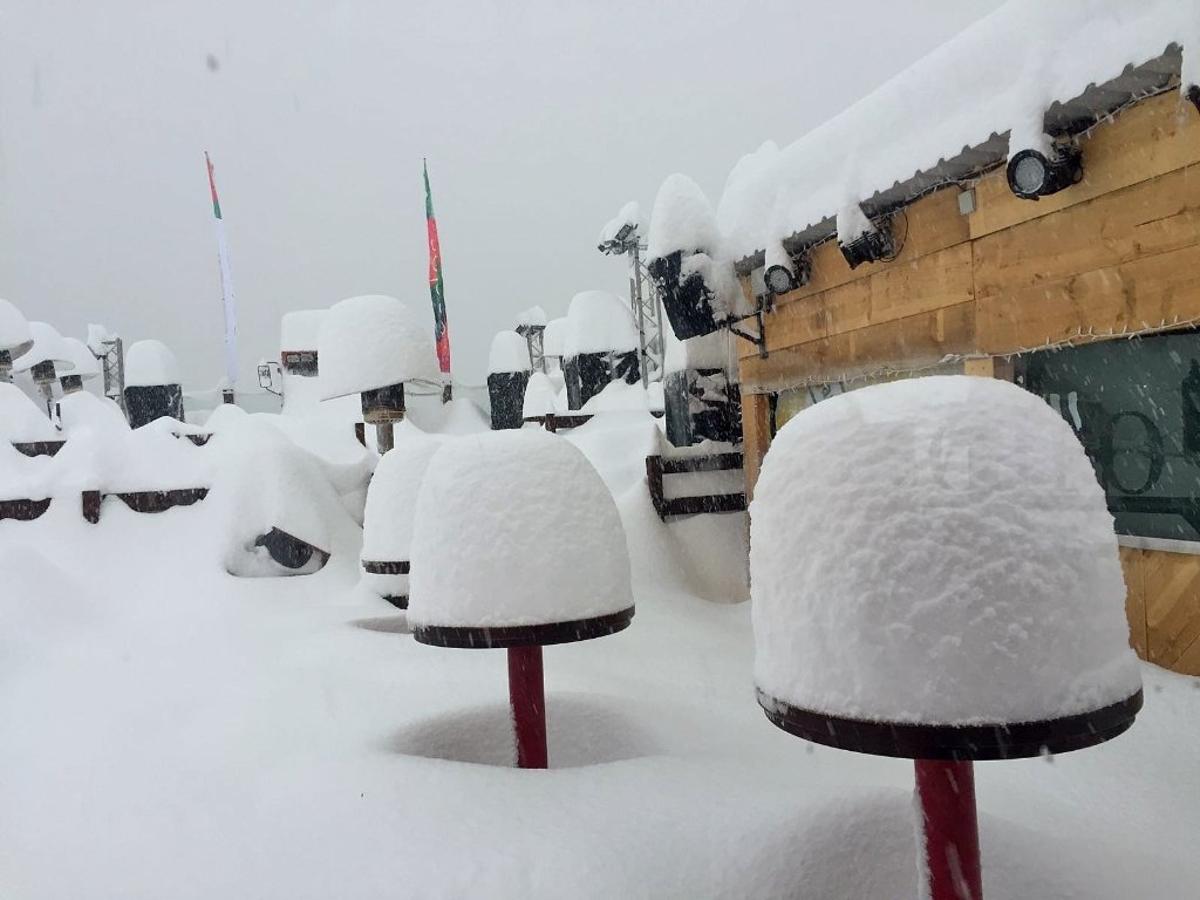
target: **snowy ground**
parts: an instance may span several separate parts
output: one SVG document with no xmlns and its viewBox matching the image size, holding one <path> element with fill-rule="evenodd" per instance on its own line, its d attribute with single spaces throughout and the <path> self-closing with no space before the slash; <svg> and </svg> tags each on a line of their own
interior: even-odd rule
<svg viewBox="0 0 1200 900">
<path fill-rule="evenodd" d="M 696 596 L 723 592 L 712 577 L 686 580 L 680 536 L 712 528 L 699 521 L 660 526 L 645 498 L 637 439 L 590 426 L 573 438 L 597 461 L 621 508 L 634 558 L 637 617 L 624 634 L 546 650 L 551 771 L 512 770 L 503 651 L 442 650 L 415 644 L 390 606 L 358 590 L 356 535 L 337 534 L 331 563 L 314 576 L 235 579 L 220 566 L 219 500 L 144 516 L 107 500 L 100 525 L 85 525 L 73 504 L 57 503 L 37 522 L 0 522 L 0 717 L 7 724 L 0 742 L 0 898 L 42 898 L 707 897 L 900 898 L 916 896 L 910 764 L 812 747 L 771 727 L 754 702 L 751 679 L 752 643 L 747 604 L 723 605 Z M 1193 839 L 1200 831 L 1200 681 L 1145 667 L 1146 707 L 1131 732 L 1102 747 L 1054 758 L 977 766 L 986 889 L 989 900 L 1194 898 L 1200 870 Z"/>
</svg>

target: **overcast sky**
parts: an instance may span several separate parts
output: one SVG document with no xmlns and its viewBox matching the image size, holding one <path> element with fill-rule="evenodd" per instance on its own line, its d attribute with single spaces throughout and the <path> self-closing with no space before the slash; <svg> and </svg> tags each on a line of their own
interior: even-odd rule
<svg viewBox="0 0 1200 900">
<path fill-rule="evenodd" d="M 109 0 L 18 0 L 0 9 L 0 295 L 67 334 L 82 335 L 88 322 L 102 322 L 129 340 L 159 337 L 176 351 L 189 387 L 211 387 L 222 373 L 220 289 L 202 151 L 212 152 L 229 236 L 239 313 L 242 384 L 254 385 L 254 362 L 278 354 L 278 320 L 286 310 L 327 306 L 354 293 L 390 293 L 428 311 L 421 157 L 428 156 L 442 241 L 455 376 L 470 383 L 482 380 L 490 337 L 533 303 L 561 316 L 574 292 L 594 288 L 625 292 L 625 265 L 594 250 L 598 230 L 626 200 L 637 199 L 647 214 L 662 178 L 678 170 L 694 176 L 715 203 L 733 162 L 768 138 L 787 143 L 836 113 L 994 7 L 997 0 L 937 0 L 819 4 L 793 0 L 660 2 L 519 0 L 462 3 Z"/>
</svg>

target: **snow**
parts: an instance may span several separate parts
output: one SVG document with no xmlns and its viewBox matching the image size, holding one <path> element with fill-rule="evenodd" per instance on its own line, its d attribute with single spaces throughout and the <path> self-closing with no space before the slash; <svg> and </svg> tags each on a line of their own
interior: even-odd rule
<svg viewBox="0 0 1200 900">
<path fill-rule="evenodd" d="M 560 317 L 549 321 L 543 336 L 543 353 L 548 358 L 561 358 L 564 354 L 564 348 L 568 326 L 568 321 L 566 317 Z"/>
<path fill-rule="evenodd" d="M 28 345 L 32 343 L 33 339 L 28 323 L 18 309 L 10 302 L 0 298 L 0 350 L 8 351 L 14 356 L 18 356 L 29 349 Z"/>
<path fill-rule="evenodd" d="M 793 897 L 805 900 L 889 900 L 916 895 L 911 763 L 809 746 L 770 726 L 753 700 L 751 610 L 712 580 L 701 590 L 705 557 L 736 550 L 745 516 L 699 516 L 663 525 L 648 504 L 643 461 L 659 440 L 652 418 L 633 412 L 600 416 L 568 435 L 600 471 L 622 514 L 634 577 L 636 625 L 608 638 L 545 650 L 550 772 L 514 771 L 503 653 L 460 653 L 425 647 L 398 633 L 394 609 L 359 588 L 360 531 L 333 506 L 328 513 L 332 558 L 320 572 L 295 578 L 236 578 L 225 572 L 227 486 L 218 480 L 204 503 L 141 516 L 110 500 L 98 525 L 82 522 L 76 498 L 56 500 L 36 522 L 0 521 L 0 564 L 7 595 L 0 607 L 0 716 L 13 723 L 0 747 L 0 861 L 5 896 L 27 900 L 64 898 L 348 897 L 701 898 Z M 997 761 L 976 767 L 988 900 L 1117 900 L 1191 897 L 1200 878 L 1193 837 L 1200 832 L 1200 778 L 1191 749 L 1200 743 L 1200 681 L 1145 665 L 1146 706 L 1133 729 L 1115 741 L 1056 760 Z M 228 408 L 213 412 L 227 426 L 239 416 Z"/>
<path fill-rule="evenodd" d="M 29 327 L 33 340 L 33 346 L 21 356 L 14 359 L 14 371 L 25 371 L 42 362 L 50 361 L 54 363 L 58 376 L 71 371 L 73 365 L 70 360 L 70 351 L 59 332 L 46 322 L 29 321 Z"/>
<path fill-rule="evenodd" d="M 532 368 L 527 340 L 514 331 L 500 331 L 493 338 L 489 353 L 488 374 L 504 373 L 529 372 Z"/>
<path fill-rule="evenodd" d="M 365 295 L 346 299 L 334 305 L 321 325 L 318 340 L 318 354 L 323 398 L 329 399 L 411 381 L 424 381 L 441 384 L 429 322 L 398 299 L 382 295 Z"/>
<path fill-rule="evenodd" d="M 1034 721 L 1085 712 L 1125 699 L 1140 687 L 1124 611 L 1125 590 L 1111 515 L 1087 457 L 1068 424 L 1039 398 L 1008 382 L 963 376 L 935 376 L 867 387 L 807 408 L 782 428 L 766 454 L 751 510 L 751 580 L 756 647 L 755 680 L 763 692 L 796 706 L 851 718 L 941 724 Z"/>
<path fill-rule="evenodd" d="M 719 369 L 736 378 L 737 370 L 735 337 L 725 328 L 712 333 L 680 341 L 668 326 L 665 330 L 664 372 L 668 373 L 688 370 L 709 369 Z"/>
<path fill-rule="evenodd" d="M 317 349 L 319 331 L 328 313 L 327 309 L 314 309 L 292 311 L 284 314 L 281 319 L 280 351 L 313 351 Z"/>
<path fill-rule="evenodd" d="M 681 251 L 686 255 L 695 252 L 714 254 L 722 244 L 716 216 L 711 204 L 699 186 L 687 176 L 677 173 L 667 177 L 659 188 L 653 208 L 646 256 L 649 261 Z"/>
<path fill-rule="evenodd" d="M 518 313 L 516 321 L 518 326 L 525 326 L 544 327 L 547 323 L 547 315 L 545 309 L 539 305 L 535 305 Z"/>
<path fill-rule="evenodd" d="M 68 439 L 83 429 L 105 432 L 114 430 L 119 431 L 128 431 L 128 424 L 120 407 L 109 397 L 99 397 L 86 391 L 76 391 L 62 397 L 58 402 L 59 422 Z"/>
<path fill-rule="evenodd" d="M 652 381 L 646 386 L 647 402 L 650 411 L 661 412 L 665 409 L 664 388 L 662 381 Z"/>
<path fill-rule="evenodd" d="M 619 231 L 626 225 L 633 225 L 636 229 L 640 223 L 640 211 L 638 202 L 631 200 L 622 206 L 617 215 L 605 224 L 599 234 L 599 244 L 602 245 L 614 239 Z"/>
<path fill-rule="evenodd" d="M 628 304 L 613 294 L 603 291 L 592 290 L 579 293 L 574 296 L 569 306 L 561 355 L 568 358 L 584 353 L 606 352 L 610 351 L 625 352 L 638 349 L 638 334 Z"/>
<path fill-rule="evenodd" d="M 1011 130 L 1010 152 L 1041 143 L 1041 115 L 1053 101 L 1074 98 L 1092 83 L 1099 84 L 1119 76 L 1127 64 L 1137 65 L 1160 55 L 1172 41 L 1184 46 L 1183 90 L 1200 80 L 1200 4 L 1195 0 L 1151 0 L 1133 5 L 1123 0 L 1011 0 L 850 107 L 781 151 L 772 141 L 740 160 L 730 173 L 716 212 L 726 258 L 737 260 L 832 216 L 839 216 L 838 231 L 842 240 L 850 239 L 861 225 L 842 221 L 846 215 L 857 219 L 857 203 L 963 150 Z M 682 224 L 666 244 L 658 244 L 653 223 L 650 240 L 660 256 L 694 239 Z M 698 209 L 693 213 L 704 240 L 713 240 L 706 211 Z"/>
<path fill-rule="evenodd" d="M 632 385 L 622 380 L 608 383 L 600 392 L 589 399 L 578 412 L 585 414 L 592 414 L 617 410 L 640 410 L 645 411 L 649 409 L 649 399 L 646 390 L 639 381 Z"/>
<path fill-rule="evenodd" d="M 75 338 L 63 338 L 64 345 L 68 353 L 68 361 L 73 365 L 66 374 L 74 376 L 80 376 L 85 380 L 95 377 L 101 374 L 99 362 L 83 342 Z"/>
<path fill-rule="evenodd" d="M 56 430 L 44 411 L 20 389 L 11 383 L 0 382 L 0 438 L 5 442 L 22 443 L 61 439 L 61 435 Z"/>
<path fill-rule="evenodd" d="M 116 340 L 116 336 L 112 333 L 102 324 L 91 323 L 87 327 L 86 345 L 95 354 L 104 354 L 108 348 L 104 344 Z"/>
<path fill-rule="evenodd" d="M 178 365 L 175 356 L 165 344 L 155 339 L 136 341 L 127 348 L 125 360 L 125 387 L 136 387 L 181 384 Z"/>
<path fill-rule="evenodd" d="M 523 403 L 523 418 L 527 419 L 544 416 L 558 411 L 557 396 L 557 391 L 548 374 L 534 371 L 531 375 L 526 387 Z"/>
<path fill-rule="evenodd" d="M 493 627 L 565 622 L 618 612 L 631 607 L 630 562 L 618 511 L 602 479 L 581 452 L 561 438 L 536 428 L 464 437 L 446 444 L 431 461 L 417 501 L 411 556 L 409 622 L 414 625 Z"/>
</svg>

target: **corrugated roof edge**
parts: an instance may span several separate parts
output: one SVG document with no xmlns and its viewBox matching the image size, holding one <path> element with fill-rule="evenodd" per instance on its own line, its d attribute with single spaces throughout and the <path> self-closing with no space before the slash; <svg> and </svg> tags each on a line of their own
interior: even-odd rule
<svg viewBox="0 0 1200 900">
<path fill-rule="evenodd" d="M 1100 85 L 1091 84 L 1079 95 L 1065 101 L 1055 101 L 1046 109 L 1043 130 L 1055 137 L 1079 134 L 1131 103 L 1159 94 L 1178 85 L 1182 62 L 1182 47 L 1172 42 L 1161 55 L 1138 66 L 1127 65 L 1120 75 Z M 937 189 L 974 178 L 1004 163 L 1008 156 L 1008 132 L 992 135 L 981 144 L 965 148 L 953 158 L 940 160 L 933 167 L 917 172 L 910 178 L 863 200 L 860 204 L 869 217 L 874 218 L 897 210 Z M 831 215 L 782 240 L 785 249 L 793 253 L 836 236 L 836 217 Z M 735 262 L 735 270 L 742 276 L 765 264 L 765 250 L 760 250 Z"/>
</svg>

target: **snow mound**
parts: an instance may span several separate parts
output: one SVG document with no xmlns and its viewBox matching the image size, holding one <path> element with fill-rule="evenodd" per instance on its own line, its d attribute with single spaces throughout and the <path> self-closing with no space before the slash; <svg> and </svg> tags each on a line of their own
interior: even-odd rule
<svg viewBox="0 0 1200 900">
<path fill-rule="evenodd" d="M 567 317 L 561 317 L 551 320 L 547 325 L 543 337 L 543 352 L 546 357 L 560 358 L 563 356 L 567 330 Z"/>
<path fill-rule="evenodd" d="M 64 338 L 63 342 L 69 354 L 69 361 L 73 366 L 69 371 L 69 375 L 80 376 L 86 380 L 97 376 L 101 374 L 99 362 L 83 342 L 75 338 Z"/>
<path fill-rule="evenodd" d="M 714 254 L 720 246 L 721 240 L 713 207 L 697 183 L 685 175 L 677 173 L 667 177 L 660 187 L 653 206 L 646 259 L 653 260 L 681 251 L 685 254 L 696 252 Z"/>
<path fill-rule="evenodd" d="M 488 369 L 489 374 L 527 372 L 532 369 L 527 341 L 518 332 L 505 330 L 496 334 L 492 341 L 489 354 Z"/>
<path fill-rule="evenodd" d="M 0 350 L 9 351 L 11 356 L 16 357 L 28 351 L 34 340 L 30 330 L 29 324 L 19 310 L 10 302 L 0 298 Z"/>
<path fill-rule="evenodd" d="M 523 418 L 528 419 L 555 413 L 557 406 L 557 390 L 548 375 L 542 372 L 532 372 L 526 387 L 523 403 Z"/>
<path fill-rule="evenodd" d="M 128 431 L 129 427 L 124 415 L 119 406 L 108 397 L 99 397 L 85 391 L 77 391 L 63 396 L 58 402 L 59 420 L 63 431 L 70 437 L 85 429 L 96 431 Z"/>
<path fill-rule="evenodd" d="M 640 382 L 629 384 L 624 381 L 614 381 L 605 386 L 599 393 L 589 399 L 582 407 L 580 413 L 587 414 L 625 410 L 633 410 L 648 411 L 650 407 L 647 392 Z"/>
<path fill-rule="evenodd" d="M 384 561 L 408 560 L 413 531 L 413 520 L 418 493 L 430 461 L 441 446 L 442 441 L 414 430 L 397 441 L 396 446 L 382 456 L 373 474 L 367 496 L 363 528 L 362 559 Z"/>
<path fill-rule="evenodd" d="M 582 454 L 567 441 L 537 429 L 499 431 L 449 441 L 432 459 L 417 501 L 411 559 L 409 622 L 415 626 L 497 627 L 565 622 L 619 612 L 633 606 L 629 558 L 618 510 L 601 477 Z"/>
<path fill-rule="evenodd" d="M 28 323 L 33 340 L 33 346 L 20 357 L 14 360 L 14 370 L 23 371 L 48 360 L 55 364 L 56 373 L 60 375 L 70 371 L 73 366 L 70 356 L 70 351 L 61 335 L 54 327 L 44 322 L 32 321 Z"/>
<path fill-rule="evenodd" d="M 17 443 L 32 442 L 61 439 L 60 435 L 42 410 L 26 394 L 13 384 L 0 381 L 0 436 L 6 441 Z"/>
<path fill-rule="evenodd" d="M 332 307 L 319 328 L 318 353 L 322 394 L 326 400 L 406 382 L 420 380 L 441 384 L 430 327 L 399 299 L 381 295 L 364 295 L 343 300 Z"/>
<path fill-rule="evenodd" d="M 165 344 L 158 340 L 151 339 L 134 342 L 126 352 L 125 367 L 125 387 L 137 387 L 180 384 L 179 368 L 175 356 Z"/>
<path fill-rule="evenodd" d="M 937 724 L 1034 721 L 1085 712 L 1125 699 L 1139 689 L 1140 680 L 1123 609 L 1125 591 L 1111 517 L 1090 463 L 1069 426 L 1040 399 L 1005 381 L 944 375 L 869 387 L 815 405 L 796 416 L 778 433 L 765 459 L 751 509 L 751 597 L 756 646 L 755 678 L 762 691 L 791 705 L 852 718 Z"/>
<path fill-rule="evenodd" d="M 569 307 L 562 350 L 562 355 L 569 358 L 579 354 L 611 351 L 624 352 L 638 349 L 638 334 L 628 305 L 615 295 L 604 291 L 586 291 L 574 295 Z"/>
</svg>

